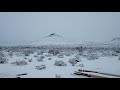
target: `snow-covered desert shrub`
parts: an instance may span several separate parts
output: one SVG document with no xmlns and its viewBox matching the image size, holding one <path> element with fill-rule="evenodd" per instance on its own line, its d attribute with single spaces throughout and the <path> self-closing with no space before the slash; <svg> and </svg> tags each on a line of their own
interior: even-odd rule
<svg viewBox="0 0 120 90">
<path fill-rule="evenodd" d="M 58 54 L 59 59 L 60 58 L 64 58 L 64 55 L 62 54 Z"/>
<path fill-rule="evenodd" d="M 36 54 L 38 55 L 43 55 L 43 52 L 41 51 Z"/>
<path fill-rule="evenodd" d="M 14 53 L 14 55 L 16 55 L 18 57 L 24 56 L 21 54 L 23 53 Z"/>
<path fill-rule="evenodd" d="M 38 55 L 34 55 L 34 57 L 40 57 Z"/>
<path fill-rule="evenodd" d="M 47 57 L 51 57 L 53 55 L 49 54 L 44 55 Z"/>
<path fill-rule="evenodd" d="M 56 74 L 55 77 L 56 78 L 61 78 L 61 75 Z"/>
<path fill-rule="evenodd" d="M 49 54 L 53 54 L 54 56 L 58 54 L 59 52 L 60 51 L 56 50 L 52 49 L 54 50 L 49 50 L 48 52 Z"/>
<path fill-rule="evenodd" d="M 44 57 L 46 56 L 41 56 L 42 59 L 46 58 Z"/>
<path fill-rule="evenodd" d="M 113 51 L 112 53 L 111 51 L 111 56 L 118 56 L 119 54 Z"/>
<path fill-rule="evenodd" d="M 3 64 L 9 62 L 7 61 L 9 60 L 4 57 L 0 56 L 0 64 Z"/>
<path fill-rule="evenodd" d="M 48 60 L 51 60 L 53 58 L 48 58 Z"/>
<path fill-rule="evenodd" d="M 32 59 L 27 60 L 30 62 L 32 62 Z"/>
<path fill-rule="evenodd" d="M 120 60 L 120 56 L 119 55 L 118 60 Z"/>
<path fill-rule="evenodd" d="M 68 65 L 64 62 L 60 60 L 58 61 L 56 60 L 54 64 L 56 66 L 66 66 Z"/>
<path fill-rule="evenodd" d="M 41 56 L 37 58 L 37 61 L 42 62 L 44 61 L 42 60 L 46 57 L 45 56 Z"/>
<path fill-rule="evenodd" d="M 104 57 L 111 57 L 113 55 L 114 57 L 114 52 L 109 50 L 103 50 L 101 56 Z"/>
<path fill-rule="evenodd" d="M 11 58 L 13 56 L 13 52 L 9 52 L 8 54 Z"/>
<path fill-rule="evenodd" d="M 82 46 L 80 47 L 76 47 L 76 50 L 78 50 L 80 55 L 84 54 L 83 53 L 83 47 Z"/>
<path fill-rule="evenodd" d="M 89 54 L 87 57 L 88 60 L 92 60 L 99 59 L 99 56 L 96 54 Z"/>
<path fill-rule="evenodd" d="M 77 59 L 80 59 L 80 54 L 78 54 L 74 57 Z"/>
<path fill-rule="evenodd" d="M 120 53 L 120 48 L 118 47 L 114 47 L 111 49 L 117 53 Z"/>
<path fill-rule="evenodd" d="M 29 52 L 28 54 L 26 51 L 25 56 L 29 56 Z"/>
<path fill-rule="evenodd" d="M 1 52 L 0 51 L 0 56 L 3 57 L 5 57 L 5 55 Z"/>
<path fill-rule="evenodd" d="M 25 65 L 29 64 L 27 62 L 23 60 L 21 61 L 18 61 L 18 60 L 10 64 L 15 64 L 19 66 Z"/>
<path fill-rule="evenodd" d="M 102 55 L 102 57 L 106 57 L 117 56 L 120 54 L 114 51 L 106 50 L 107 51 L 102 51 L 101 57 Z"/>
<path fill-rule="evenodd" d="M 26 55 L 24 58 L 25 59 L 27 59 Z"/>
<path fill-rule="evenodd" d="M 84 64 L 79 64 L 78 66 L 80 67 L 84 67 Z"/>
<path fill-rule="evenodd" d="M 78 62 L 76 58 L 70 58 L 68 62 L 72 64 L 72 66 L 76 66 L 74 65 L 78 63 L 76 62 Z"/>
<path fill-rule="evenodd" d="M 39 65 L 41 66 L 36 66 L 35 69 L 39 70 L 46 69 L 46 65 Z"/>
<path fill-rule="evenodd" d="M 24 50 L 23 53 L 25 56 L 30 56 L 28 55 L 35 53 L 33 52 L 35 51 L 31 50 L 27 49 L 29 50 Z"/>
<path fill-rule="evenodd" d="M 40 57 L 38 57 L 37 60 L 39 62 L 43 62 L 43 59 Z"/>
<path fill-rule="evenodd" d="M 68 53 L 65 53 L 66 56 L 72 56 Z"/>
</svg>

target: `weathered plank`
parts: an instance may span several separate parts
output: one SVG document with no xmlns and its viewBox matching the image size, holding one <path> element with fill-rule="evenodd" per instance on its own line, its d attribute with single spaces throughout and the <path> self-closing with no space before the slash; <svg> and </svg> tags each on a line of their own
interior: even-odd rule
<svg viewBox="0 0 120 90">
<path fill-rule="evenodd" d="M 19 74 L 15 76 L 20 76 L 27 75 L 27 73 L 22 73 L 24 74 Z"/>
<path fill-rule="evenodd" d="M 84 72 L 89 72 L 101 74 L 106 75 L 113 76 L 120 77 L 120 75 L 111 74 L 99 72 L 95 71 L 85 70 L 80 70 L 80 69 L 77 71 Z"/>
<path fill-rule="evenodd" d="M 76 72 L 73 74 L 79 75 L 88 76 L 86 77 L 93 78 L 108 78 L 106 77 L 96 75 L 88 74 L 80 72 Z"/>
</svg>

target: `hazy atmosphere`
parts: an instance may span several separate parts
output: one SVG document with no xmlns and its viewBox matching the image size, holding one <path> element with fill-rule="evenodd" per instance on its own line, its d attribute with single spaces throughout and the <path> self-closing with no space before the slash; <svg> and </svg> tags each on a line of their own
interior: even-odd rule
<svg viewBox="0 0 120 90">
<path fill-rule="evenodd" d="M 120 12 L 0 12 L 0 78 L 120 78 Z"/>
<path fill-rule="evenodd" d="M 120 36 L 120 13 L 118 12 L 0 12 L 0 41 L 19 41 L 26 40 L 30 41 L 39 40 L 39 39 L 52 33 L 57 33 L 57 34 L 69 39 L 87 41 L 93 41 L 100 42 L 109 41 L 113 38 L 118 37 Z"/>
</svg>

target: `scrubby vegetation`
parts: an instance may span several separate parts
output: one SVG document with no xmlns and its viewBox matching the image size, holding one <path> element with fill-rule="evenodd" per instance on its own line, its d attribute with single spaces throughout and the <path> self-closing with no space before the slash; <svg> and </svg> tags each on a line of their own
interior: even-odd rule
<svg viewBox="0 0 120 90">
<path fill-rule="evenodd" d="M 20 66 L 29 64 L 27 62 L 23 60 L 21 61 L 18 60 L 10 64 L 14 64 Z"/>
<path fill-rule="evenodd" d="M 48 60 L 52 60 L 52 58 L 48 58 Z"/>
<path fill-rule="evenodd" d="M 13 52 L 9 52 L 8 54 L 12 59 L 13 53 Z"/>
<path fill-rule="evenodd" d="M 87 57 L 88 60 L 92 60 L 99 59 L 99 56 L 96 54 L 89 54 Z"/>
<path fill-rule="evenodd" d="M 56 78 L 61 78 L 61 75 L 56 74 L 55 77 Z"/>
<path fill-rule="evenodd" d="M 39 55 L 43 55 L 44 52 L 40 51 L 36 54 Z"/>
<path fill-rule="evenodd" d="M 5 55 L 1 52 L 0 51 L 0 56 L 3 57 L 5 57 Z"/>
<path fill-rule="evenodd" d="M 46 69 L 46 65 L 39 65 L 41 66 L 36 66 L 35 69 L 39 70 Z"/>
<path fill-rule="evenodd" d="M 49 50 L 48 53 L 54 55 L 54 56 L 58 54 L 59 54 L 59 50 L 53 49 L 51 50 Z"/>
<path fill-rule="evenodd" d="M 76 58 L 70 58 L 68 62 L 71 64 L 73 65 L 71 66 L 75 66 L 76 63 L 77 65 L 77 61 L 78 62 Z"/>
<path fill-rule="evenodd" d="M 119 55 L 118 60 L 120 60 L 120 56 Z"/>
<path fill-rule="evenodd" d="M 8 62 L 8 61 L 9 60 L 4 57 L 0 56 L 0 64 L 4 64 Z"/>
<path fill-rule="evenodd" d="M 64 62 L 60 60 L 58 61 L 56 60 L 54 64 L 56 66 L 66 66 L 68 65 Z"/>
</svg>

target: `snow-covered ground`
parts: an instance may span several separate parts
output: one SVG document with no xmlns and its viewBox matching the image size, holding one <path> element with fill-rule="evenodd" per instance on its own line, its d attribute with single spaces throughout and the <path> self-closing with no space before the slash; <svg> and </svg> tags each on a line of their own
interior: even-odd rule
<svg viewBox="0 0 120 90">
<path fill-rule="evenodd" d="M 22 56 L 24 55 L 19 56 L 18 57 L 14 51 L 14 55 L 11 57 L 6 53 L 8 52 L 4 52 L 5 56 L 8 60 L 8 63 L 0 64 L 0 78 L 12 78 L 16 77 L 17 74 L 20 74 L 27 73 L 27 75 L 19 76 L 22 78 L 56 78 L 56 75 L 60 75 L 62 79 L 63 78 L 88 78 L 84 76 L 74 75 L 74 72 L 78 70 L 79 69 L 84 69 L 88 70 L 97 71 L 105 73 L 113 74 L 118 75 L 120 75 L 120 60 L 118 60 L 118 56 L 108 57 L 101 57 L 98 59 L 92 60 L 88 60 L 88 59 L 84 57 L 80 57 L 80 60 L 82 60 L 73 66 L 68 62 L 70 58 L 74 58 L 78 53 L 74 53 L 69 56 L 63 55 L 63 58 L 59 58 L 56 54 L 55 56 L 52 55 L 48 57 L 44 55 L 48 55 L 48 53 L 43 53 L 42 57 L 43 56 L 45 56 L 45 59 L 44 57 L 43 62 L 39 62 L 37 61 L 37 57 L 33 57 L 38 54 L 37 53 L 36 51 L 34 54 L 30 54 L 29 56 Z M 16 60 L 20 61 L 23 60 L 27 62 L 29 64 L 20 66 L 19 65 L 11 64 L 12 63 L 16 61 Z M 64 66 L 55 66 L 54 64 L 56 60 L 61 60 L 63 61 L 68 65 Z M 41 70 L 34 69 L 37 68 L 35 67 L 41 65 L 46 65 L 46 68 Z M 85 65 L 82 67 L 80 67 L 80 63 L 81 64 Z M 32 59 L 32 62 L 29 62 L 29 59 Z M 51 57 L 51 60 L 48 60 L 49 57 Z M 37 55 L 40 57 L 42 55 Z M 26 59 L 24 58 L 26 57 Z"/>
</svg>

